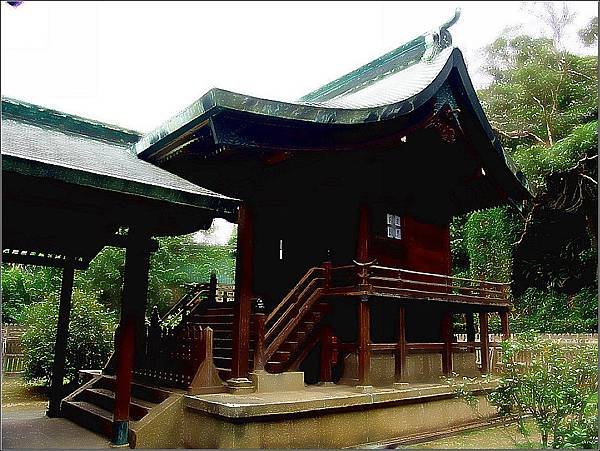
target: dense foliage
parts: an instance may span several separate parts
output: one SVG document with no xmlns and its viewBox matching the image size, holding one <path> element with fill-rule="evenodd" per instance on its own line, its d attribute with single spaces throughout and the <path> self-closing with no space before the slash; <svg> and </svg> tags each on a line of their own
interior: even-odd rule
<svg viewBox="0 0 600 451">
<path fill-rule="evenodd" d="M 512 206 L 490 209 L 455 218 L 451 226 L 451 240 L 454 274 L 499 281 L 512 280 L 512 290 L 515 300 L 514 330 L 534 329 L 546 332 L 591 332 L 597 329 L 597 219 L 598 209 L 597 160 L 598 156 L 597 109 L 598 96 L 597 75 L 597 56 L 579 56 L 565 51 L 561 45 L 564 28 L 572 18 L 566 9 L 547 4 L 538 16 L 549 25 L 549 37 L 535 37 L 507 32 L 484 50 L 488 60 L 485 69 L 492 81 L 490 85 L 478 93 L 487 115 L 509 158 L 513 160 L 526 177 L 534 197 L 525 203 L 520 212 Z M 588 43 L 597 41 L 597 18 L 578 34 Z"/>
<path fill-rule="evenodd" d="M 65 377 L 70 382 L 76 378 L 78 370 L 84 368 L 100 369 L 106 361 L 113 347 L 113 335 L 116 322 L 116 313 L 108 311 L 92 294 L 76 290 L 73 295 L 69 332 L 66 356 Z M 23 320 L 26 330 L 22 338 L 25 361 L 25 379 L 30 380 L 39 380 L 48 386 L 51 378 L 58 316 L 58 299 L 56 295 L 47 295 L 42 301 L 33 303 L 27 306 L 24 311 Z"/>
<path fill-rule="evenodd" d="M 159 250 L 152 255 L 149 276 L 148 303 L 148 312 L 155 304 L 162 313 L 183 294 L 187 283 L 199 283 L 208 281 L 213 270 L 216 274 L 219 280 L 225 282 L 232 282 L 234 278 L 235 260 L 230 246 L 207 245 L 193 242 L 192 237 L 188 236 L 159 238 Z M 2 284 L 3 322 L 23 322 L 22 314 L 26 306 L 58 293 L 60 289 L 61 271 L 57 269 L 19 265 L 3 264 Z M 106 247 L 92 261 L 88 269 L 76 272 L 74 288 L 96 297 L 99 302 L 110 310 L 118 311 L 121 298 L 125 252 L 123 249 Z"/>
</svg>

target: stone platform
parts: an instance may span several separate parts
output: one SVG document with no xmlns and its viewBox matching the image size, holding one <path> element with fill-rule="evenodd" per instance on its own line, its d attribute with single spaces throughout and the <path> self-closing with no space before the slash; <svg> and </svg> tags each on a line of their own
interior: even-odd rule
<svg viewBox="0 0 600 451">
<path fill-rule="evenodd" d="M 478 414 L 462 400 L 457 399 L 451 386 L 439 384 L 408 384 L 394 388 L 357 387 L 338 385 L 309 386 L 301 390 L 294 391 L 241 394 L 220 394 L 189 396 L 183 397 L 183 420 L 181 433 L 182 441 L 179 446 L 189 448 L 327 448 L 358 447 L 440 432 L 470 425 L 481 424 L 494 417 L 495 409 L 487 404 L 483 396 L 486 391 L 495 387 L 493 382 L 474 383 L 471 388 L 481 401 Z"/>
</svg>

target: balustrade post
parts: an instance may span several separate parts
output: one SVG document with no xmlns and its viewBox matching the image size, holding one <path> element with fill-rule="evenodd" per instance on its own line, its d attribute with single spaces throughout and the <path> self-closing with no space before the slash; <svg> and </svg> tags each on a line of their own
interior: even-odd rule
<svg viewBox="0 0 600 451">
<path fill-rule="evenodd" d="M 256 342 L 254 354 L 254 371 L 260 371 L 264 370 L 265 364 L 265 328 L 266 314 L 264 305 L 262 299 L 258 298 L 254 302 L 254 317 L 256 338 Z"/>
</svg>

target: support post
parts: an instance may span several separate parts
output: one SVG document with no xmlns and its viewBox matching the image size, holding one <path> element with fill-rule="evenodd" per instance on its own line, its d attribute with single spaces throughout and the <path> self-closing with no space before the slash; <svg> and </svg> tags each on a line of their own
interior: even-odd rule
<svg viewBox="0 0 600 451">
<path fill-rule="evenodd" d="M 249 336 L 251 309 L 251 300 L 253 296 L 253 221 L 252 207 L 245 203 L 240 206 L 238 214 L 238 227 L 236 269 L 236 282 L 234 316 L 232 368 L 231 379 L 248 378 L 249 340 Z"/>
<path fill-rule="evenodd" d="M 254 310 L 255 332 L 256 342 L 254 354 L 254 371 L 263 371 L 266 363 L 264 358 L 265 348 L 265 328 L 266 314 L 264 305 L 261 299 L 257 298 L 254 304 Z"/>
<path fill-rule="evenodd" d="M 467 341 L 471 343 L 475 342 L 475 332 L 474 313 L 470 312 L 469 312 L 465 314 L 465 317 Z M 474 347 L 468 347 L 468 351 L 472 352 L 474 351 Z"/>
<path fill-rule="evenodd" d="M 502 340 L 506 340 L 510 338 L 510 334 L 508 318 L 508 310 L 504 310 L 500 312 L 501 329 L 502 335 Z"/>
<path fill-rule="evenodd" d="M 395 382 L 402 382 L 406 376 L 406 335 L 405 312 L 405 307 L 401 305 L 399 306 L 398 323 L 398 341 L 395 359 Z"/>
<path fill-rule="evenodd" d="M 448 311 L 443 314 L 441 325 L 441 333 L 443 342 L 442 361 L 442 371 L 444 375 L 449 376 L 452 374 L 453 367 L 452 362 L 452 313 Z"/>
<path fill-rule="evenodd" d="M 50 417 L 56 417 L 60 416 L 60 405 L 63 395 L 63 382 L 65 370 L 66 353 L 69 331 L 69 325 L 74 275 L 74 267 L 69 261 L 63 269 L 61 285 L 58 323 L 57 324 L 56 336 L 53 367 L 51 383 L 51 391 L 48 410 L 46 414 Z"/>
<path fill-rule="evenodd" d="M 136 354 L 142 356 L 143 352 L 136 352 L 136 347 L 140 347 L 143 343 L 142 336 L 145 332 L 145 313 L 147 298 L 149 265 L 151 253 L 154 249 L 149 236 L 130 227 L 128 235 L 125 262 L 124 282 L 122 295 L 120 324 L 118 328 L 117 345 L 117 365 L 115 389 L 115 400 L 113 414 L 113 428 L 112 445 L 124 445 L 128 443 L 129 415 L 132 375 Z"/>
<path fill-rule="evenodd" d="M 488 316 L 487 312 L 479 312 L 480 328 L 481 355 L 481 370 L 483 374 L 487 374 L 489 371 L 489 339 Z"/>
<path fill-rule="evenodd" d="M 358 304 L 358 385 L 363 386 L 370 385 L 370 372 L 371 360 L 370 337 L 370 308 L 368 296 L 362 296 Z"/>
<path fill-rule="evenodd" d="M 325 325 L 321 332 L 321 342 L 320 365 L 320 382 L 332 382 L 332 357 L 333 353 L 332 344 L 333 333 L 330 325 Z"/>
</svg>

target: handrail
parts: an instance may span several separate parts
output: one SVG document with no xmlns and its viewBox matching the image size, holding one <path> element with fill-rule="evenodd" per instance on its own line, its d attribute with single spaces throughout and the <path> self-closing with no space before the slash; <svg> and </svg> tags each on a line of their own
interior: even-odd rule
<svg viewBox="0 0 600 451">
<path fill-rule="evenodd" d="M 465 290 L 469 290 L 476 291 L 482 293 L 498 294 L 502 294 L 504 292 L 501 290 L 495 290 L 487 288 L 475 287 L 468 287 L 452 285 L 408 279 L 400 278 L 396 278 L 376 276 L 372 276 L 368 278 L 371 280 L 377 280 L 393 282 L 401 282 L 409 284 L 422 285 L 433 287 L 443 287 L 451 289 Z"/>
<path fill-rule="evenodd" d="M 286 310 L 269 329 L 265 334 L 265 339 L 269 339 L 272 334 L 277 330 L 279 326 L 287 317 L 289 312 L 291 312 L 296 306 L 300 300 L 302 295 L 317 282 L 325 279 L 320 278 L 316 278 L 311 280 L 304 290 L 296 297 L 296 301 L 288 306 Z M 301 313 L 305 310 L 301 308 L 298 313 Z"/>
<path fill-rule="evenodd" d="M 199 284 L 195 286 L 190 290 L 176 303 L 159 319 L 162 321 L 174 314 L 178 314 L 183 311 L 183 307 L 191 302 L 199 296 L 203 292 L 207 291 L 208 284 Z"/>
<path fill-rule="evenodd" d="M 290 297 L 294 295 L 297 290 L 312 274 L 314 272 L 318 270 L 323 272 L 323 268 L 319 267 L 312 267 L 307 272 L 300 280 L 288 293 L 284 298 L 271 312 L 266 319 L 267 324 L 276 314 L 288 301 Z"/>
<path fill-rule="evenodd" d="M 503 286 L 510 285 L 510 282 L 497 282 L 482 280 L 472 279 L 441 274 L 430 273 L 410 270 L 400 268 L 396 268 L 377 265 L 374 265 L 370 267 L 373 269 L 378 269 L 415 274 L 419 275 L 430 276 L 452 280 L 457 280 L 473 282 L 480 283 L 484 283 L 494 285 L 499 285 Z"/>
<path fill-rule="evenodd" d="M 264 359 L 268 362 L 270 357 L 274 354 L 277 349 L 285 340 L 296 327 L 304 316 L 311 308 L 320 297 L 322 288 L 316 288 L 315 290 L 307 300 L 303 309 L 301 309 L 297 315 L 288 324 L 267 347 L 264 354 Z"/>
</svg>

